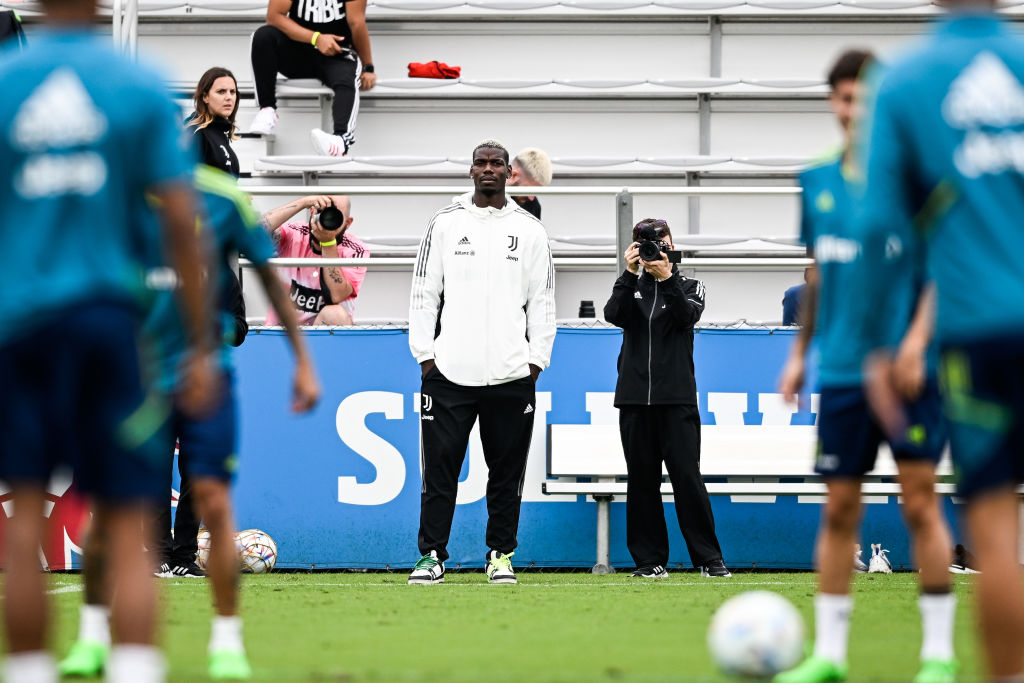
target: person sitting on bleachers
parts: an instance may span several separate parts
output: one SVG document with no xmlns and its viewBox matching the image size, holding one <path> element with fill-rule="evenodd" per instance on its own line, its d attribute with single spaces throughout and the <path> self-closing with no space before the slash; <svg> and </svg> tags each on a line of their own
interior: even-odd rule
<svg viewBox="0 0 1024 683">
<path fill-rule="evenodd" d="M 365 244 L 347 232 L 352 221 L 350 200 L 346 195 L 307 196 L 270 211 L 263 215 L 264 226 L 273 238 L 279 258 L 368 258 L 370 253 Z M 366 273 L 366 267 L 307 266 L 282 268 L 277 269 L 282 280 L 289 288 L 289 293 L 301 325 L 347 326 L 353 324 L 355 302 Z M 320 214 L 329 207 L 334 207 L 342 213 L 339 227 L 332 230 L 321 225 Z M 309 222 L 285 222 L 306 208 L 310 214 Z M 265 325 L 281 324 L 272 309 L 268 313 Z"/>
<path fill-rule="evenodd" d="M 550 158 L 544 151 L 537 148 L 526 148 L 514 157 L 511 163 L 511 175 L 507 183 L 508 186 L 547 186 L 551 181 L 553 173 Z M 540 220 L 541 216 L 541 205 L 536 196 L 519 196 L 513 195 L 513 199 L 524 209 Z"/>
<path fill-rule="evenodd" d="M 271 135 L 278 119 L 276 108 L 276 81 L 278 72 L 289 78 L 315 78 L 334 91 L 333 112 L 333 135 L 316 127 L 309 134 L 314 148 L 319 155 L 340 157 L 346 155 L 353 143 L 359 104 L 359 91 L 372 89 L 376 81 L 365 14 L 368 0 L 270 0 L 267 12 L 267 24 L 255 30 L 251 43 L 251 59 L 255 82 L 256 95 L 260 109 L 248 132 Z"/>
<path fill-rule="evenodd" d="M 240 174 L 238 158 L 231 144 L 236 137 L 235 120 L 239 104 L 236 79 L 230 70 L 220 67 L 213 67 L 205 72 L 198 82 L 193 98 L 195 109 L 185 122 L 186 130 L 191 132 L 201 163 L 214 167 L 237 178 Z"/>
</svg>

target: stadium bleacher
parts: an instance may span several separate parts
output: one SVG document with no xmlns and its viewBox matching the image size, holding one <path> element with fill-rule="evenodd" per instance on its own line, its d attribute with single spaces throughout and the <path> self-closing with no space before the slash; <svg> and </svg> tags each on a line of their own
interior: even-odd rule
<svg viewBox="0 0 1024 683">
<path fill-rule="evenodd" d="M 792 186 L 798 168 L 839 140 L 826 103 L 822 66 L 847 46 L 870 46 L 884 56 L 922 31 L 937 8 L 920 0 L 567 0 L 370 0 L 368 15 L 379 81 L 375 90 L 362 94 L 357 142 L 350 159 L 312 157 L 308 130 L 324 123 L 331 94 L 315 82 L 285 82 L 280 89 L 280 122 L 272 139 L 241 139 L 236 146 L 249 185 L 325 186 L 410 185 L 458 185 L 465 175 L 472 146 L 481 138 L 496 137 L 513 149 L 540 146 L 554 158 L 556 186 Z M 161 63 L 184 107 L 197 76 L 214 63 L 235 71 L 243 98 L 238 120 L 245 129 L 255 112 L 248 37 L 263 21 L 266 4 L 256 0 L 140 1 L 139 52 Z M 742 237 L 741 248 L 724 251 L 752 256 L 792 256 L 800 250 L 756 238 L 793 239 L 797 231 L 795 195 L 696 198 L 644 194 L 633 196 L 635 220 L 652 214 L 667 217 L 678 235 L 695 238 Z M 558 318 L 574 318 L 580 299 L 605 300 L 614 271 L 616 217 L 612 197 L 562 195 L 544 199 L 544 217 L 557 256 L 571 240 L 600 234 L 606 242 L 590 251 L 605 258 L 606 265 L 558 272 Z M 784 266 L 693 270 L 709 289 L 705 321 L 779 321 L 782 291 L 801 280 L 801 266 L 791 259 Z M 448 196 L 354 196 L 354 231 L 378 254 L 406 254 L 433 211 L 446 203 Z M 409 279 L 408 268 L 371 268 L 356 317 L 364 320 L 405 318 Z M 406 63 L 433 59 L 462 66 L 462 78 L 450 80 L 406 79 Z M 255 205 L 266 209 L 295 195 L 259 196 Z M 18 3 L 32 34 L 33 4 Z M 265 304 L 253 297 L 249 311 L 260 316 Z M 1006 11 L 1020 15 L 1024 2 L 1012 2 Z"/>
</svg>

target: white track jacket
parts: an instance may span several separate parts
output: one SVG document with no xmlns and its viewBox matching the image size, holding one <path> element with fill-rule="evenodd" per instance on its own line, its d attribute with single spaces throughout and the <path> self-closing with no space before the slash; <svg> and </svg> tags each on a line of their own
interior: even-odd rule
<svg viewBox="0 0 1024 683">
<path fill-rule="evenodd" d="M 441 373 L 449 380 L 463 386 L 481 386 L 504 383 L 529 376 L 529 363 L 547 369 L 555 336 L 554 270 L 546 231 L 541 223 L 508 196 L 503 209 L 479 208 L 472 203 L 472 193 L 466 193 L 433 216 L 422 239 L 413 276 L 409 318 L 409 341 L 412 354 L 418 363 L 433 359 Z"/>
</svg>

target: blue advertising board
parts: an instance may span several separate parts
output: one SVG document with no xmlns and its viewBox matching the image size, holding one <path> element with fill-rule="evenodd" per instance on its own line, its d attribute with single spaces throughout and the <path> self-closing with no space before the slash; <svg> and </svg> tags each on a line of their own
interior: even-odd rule
<svg viewBox="0 0 1024 683">
<path fill-rule="evenodd" d="M 234 492 L 239 528 L 260 527 L 277 541 L 281 568 L 372 568 L 409 567 L 419 558 L 416 542 L 420 500 L 418 367 L 409 353 L 406 329 L 313 330 L 305 333 L 324 386 L 323 401 L 310 416 L 289 414 L 291 359 L 282 331 L 254 329 L 236 356 L 241 421 L 240 468 Z M 559 328 L 551 365 L 538 382 L 537 414 L 518 538 L 516 566 L 589 567 L 595 562 L 596 504 L 583 496 L 545 496 L 540 489 L 545 478 L 547 425 L 618 422 L 612 401 L 621 336 L 619 330 Z M 695 359 L 701 416 L 706 425 L 813 424 L 812 402 L 804 401 L 799 409 L 786 406 L 776 392 L 776 380 L 794 334 L 787 330 L 704 330 L 696 334 Z M 733 567 L 810 568 L 821 499 L 787 496 L 752 502 L 713 495 L 712 504 L 726 562 Z M 450 546 L 449 566 L 483 566 L 486 471 L 479 442 L 474 434 L 464 466 Z M 862 540 L 885 545 L 895 566 L 910 566 L 908 545 L 895 497 L 883 497 L 866 506 Z M 625 542 L 625 505 L 611 504 L 611 560 L 618 567 L 632 566 Z M 670 503 L 666 503 L 670 534 L 672 566 L 691 566 Z"/>
</svg>

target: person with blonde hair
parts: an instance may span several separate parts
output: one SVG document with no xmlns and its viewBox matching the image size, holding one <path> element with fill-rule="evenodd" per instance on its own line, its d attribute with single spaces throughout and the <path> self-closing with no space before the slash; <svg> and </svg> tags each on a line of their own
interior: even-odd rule
<svg viewBox="0 0 1024 683">
<path fill-rule="evenodd" d="M 511 172 L 507 186 L 545 186 L 551 183 L 553 172 L 550 158 L 545 151 L 536 148 L 527 148 L 516 154 L 511 163 Z M 512 198 L 524 209 L 538 219 L 541 219 L 541 205 L 535 196 L 513 196 Z"/>
</svg>

